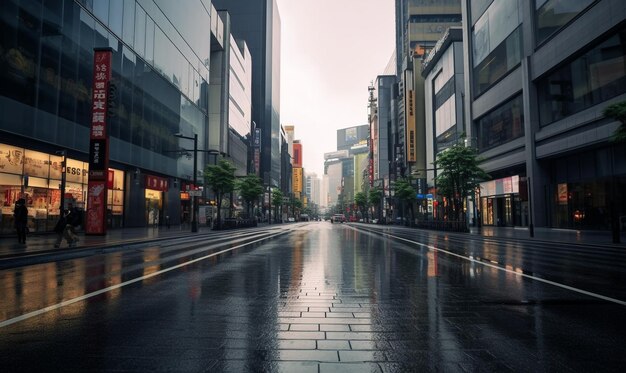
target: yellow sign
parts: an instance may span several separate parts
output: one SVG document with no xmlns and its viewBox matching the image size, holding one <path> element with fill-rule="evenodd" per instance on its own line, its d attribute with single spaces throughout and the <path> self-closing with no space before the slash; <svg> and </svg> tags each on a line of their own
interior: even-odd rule
<svg viewBox="0 0 626 373">
<path fill-rule="evenodd" d="M 303 182 L 302 173 L 302 168 L 293 168 L 292 179 L 292 186 L 293 192 L 301 193 L 303 189 L 302 186 L 302 180 Z"/>
<path fill-rule="evenodd" d="M 408 145 L 406 148 L 406 158 L 408 162 L 416 162 L 416 151 L 415 147 L 416 143 L 416 129 L 415 106 L 415 99 L 413 90 L 408 90 L 406 97 L 406 138 Z"/>
</svg>

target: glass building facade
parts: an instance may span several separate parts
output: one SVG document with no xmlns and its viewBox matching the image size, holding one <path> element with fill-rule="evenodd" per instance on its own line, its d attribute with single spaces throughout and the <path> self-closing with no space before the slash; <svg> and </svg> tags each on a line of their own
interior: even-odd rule
<svg viewBox="0 0 626 373">
<path fill-rule="evenodd" d="M 213 4 L 218 8 L 228 12 L 232 21 L 231 31 L 236 40 L 245 40 L 252 58 L 252 119 L 261 131 L 261 145 L 260 174 L 268 184 L 275 186 L 281 186 L 281 153 L 280 94 L 280 62 L 281 22 L 276 0 L 243 0 L 239 1 L 225 0 L 214 0 Z"/>
<path fill-rule="evenodd" d="M 473 56 L 474 94 L 479 95 L 517 66 L 520 62 L 522 57 L 522 31 L 520 25 L 522 21 L 522 0 L 510 0 L 508 1 L 494 1 L 484 12 L 475 23 L 472 30 Z"/>
<path fill-rule="evenodd" d="M 582 54 L 559 68 L 538 81 L 538 87 L 541 125 L 546 125 L 586 109 L 592 106 L 622 94 L 626 93 L 626 26 L 605 38 L 597 44 L 585 49 Z"/>
<path fill-rule="evenodd" d="M 468 36 L 467 70 L 472 72 L 472 80 L 469 85 L 467 112 L 472 118 L 472 137 L 476 138 L 485 169 L 497 183 L 492 188 L 490 182 L 482 183 L 480 211 L 483 225 L 528 225 L 532 218 L 533 225 L 558 228 L 606 230 L 614 228 L 626 230 L 626 200 L 623 195 L 626 188 L 626 145 L 612 141 L 613 133 L 619 123 L 603 114 L 606 107 L 624 100 L 626 96 L 626 8 L 622 3 L 609 0 L 466 0 L 464 18 L 471 21 L 464 26 L 464 34 Z M 497 189 L 499 180 L 505 189 Z M 516 188 L 516 177 L 520 183 Z"/>
<path fill-rule="evenodd" d="M 123 205 L 142 206 L 147 195 L 161 200 L 159 216 L 172 213 L 180 203 L 175 194 L 160 189 L 159 195 L 142 192 L 149 189 L 143 178 L 149 175 L 169 180 L 192 179 L 193 157 L 180 157 L 176 150 L 193 148 L 191 141 L 173 137 L 174 132 L 188 136 L 199 135 L 198 148 L 203 150 L 206 139 L 207 115 L 207 83 L 209 75 L 210 32 L 198 32 L 198 24 L 210 24 L 210 3 L 206 1 L 187 1 L 183 5 L 165 0 L 51 0 L 41 1 L 9 0 L 3 2 L 0 20 L 0 130 L 3 138 L 2 153 L 13 154 L 16 147 L 26 155 L 39 151 L 42 164 L 49 164 L 49 174 L 36 183 L 58 190 L 55 151 L 66 150 L 76 162 L 86 162 L 88 153 L 94 47 L 111 47 L 113 52 L 112 83 L 116 87 L 109 113 L 110 154 L 111 164 L 120 180 L 125 180 L 109 199 L 116 207 L 110 205 L 110 213 L 117 216 L 118 225 L 136 226 L 148 223 L 142 213 L 136 216 Z M 56 194 L 61 191 L 45 196 L 47 211 L 55 211 Z M 24 163 L 22 171 L 0 172 L 22 178 L 20 189 L 24 187 L 24 176 L 28 174 Z M 9 218 L 4 212 L 11 202 L 4 194 L 3 217 Z M 3 187 L 14 186 L 15 182 L 5 184 L 7 177 L 0 175 Z M 198 158 L 199 170 L 204 163 L 200 152 Z M 71 168 L 69 162 L 65 172 L 69 177 Z M 129 182 L 131 173 L 137 182 Z M 172 215 L 171 221 L 176 223 L 177 217 Z M 181 183 L 169 182 L 171 187 Z"/>
</svg>

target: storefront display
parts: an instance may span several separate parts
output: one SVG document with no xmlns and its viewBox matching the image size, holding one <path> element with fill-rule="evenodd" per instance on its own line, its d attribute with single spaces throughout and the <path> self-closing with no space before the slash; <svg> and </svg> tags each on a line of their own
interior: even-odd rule
<svg viewBox="0 0 626 373">
<path fill-rule="evenodd" d="M 63 157 L 16 147 L 0 143 L 0 198 L 2 213 L 0 224 L 0 234 L 10 234 L 14 232 L 13 221 L 13 211 L 16 200 L 22 197 L 26 199 L 28 212 L 28 227 L 31 232 L 41 232 L 53 230 L 60 213 L 61 195 L 61 186 Z M 88 168 L 87 163 L 78 160 L 67 158 L 65 193 L 65 201 L 71 201 L 81 208 L 86 208 L 86 200 Z M 109 198 L 109 208 L 114 216 L 118 216 L 116 225 L 121 226 L 123 210 L 124 192 L 124 171 L 111 169 L 115 177 L 114 187 Z"/>
<path fill-rule="evenodd" d="M 519 189 L 520 177 L 517 175 L 509 177 L 480 183 L 481 211 L 482 225 L 511 226 L 517 226 L 524 225 L 526 221 L 522 216 L 522 203 L 519 197 Z"/>
<path fill-rule="evenodd" d="M 163 215 L 163 192 L 168 191 L 169 185 L 168 180 L 161 177 L 150 175 L 145 175 L 145 186 L 146 184 L 145 197 L 146 209 L 145 211 L 146 221 L 148 225 L 159 225 L 162 223 Z"/>
<path fill-rule="evenodd" d="M 162 192 L 160 191 L 150 189 L 146 189 L 145 193 L 146 209 L 146 221 L 148 225 L 159 225 L 161 214 L 162 209 L 163 205 Z"/>
</svg>

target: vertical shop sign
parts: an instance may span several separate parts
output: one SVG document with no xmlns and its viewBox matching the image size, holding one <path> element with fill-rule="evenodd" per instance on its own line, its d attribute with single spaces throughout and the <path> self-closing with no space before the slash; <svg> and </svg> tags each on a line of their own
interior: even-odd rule
<svg viewBox="0 0 626 373">
<path fill-rule="evenodd" d="M 111 72 L 112 48 L 94 48 L 94 62 L 92 96 L 92 117 L 90 131 L 89 176 L 88 180 L 87 211 L 85 230 L 87 234 L 101 235 L 106 233 L 106 215 L 107 197 L 109 150 L 107 123 L 108 96 Z"/>
<path fill-rule="evenodd" d="M 254 134 L 254 148 L 253 152 L 254 168 L 254 173 L 258 176 L 260 176 L 260 158 L 261 136 L 261 130 L 260 128 L 256 128 Z"/>
<path fill-rule="evenodd" d="M 408 144 L 406 158 L 408 162 L 416 162 L 416 128 L 415 105 L 414 90 L 408 90 L 406 97 L 406 137 L 408 140 Z"/>
<path fill-rule="evenodd" d="M 302 144 L 300 143 L 294 143 L 293 146 L 293 160 L 292 164 L 294 168 L 302 168 Z"/>
</svg>

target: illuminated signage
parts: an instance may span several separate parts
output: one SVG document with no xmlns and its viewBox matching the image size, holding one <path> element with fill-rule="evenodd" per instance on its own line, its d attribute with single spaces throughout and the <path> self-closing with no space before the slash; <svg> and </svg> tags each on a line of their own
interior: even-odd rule
<svg viewBox="0 0 626 373">
<path fill-rule="evenodd" d="M 93 82 L 92 89 L 92 112 L 90 132 L 88 194 L 88 208 L 85 227 L 85 233 L 101 235 L 106 234 L 106 223 L 107 187 L 109 175 L 108 167 L 109 159 L 109 150 L 107 124 L 108 96 L 111 77 L 112 48 L 94 48 Z"/>
<path fill-rule="evenodd" d="M 302 174 L 303 169 L 301 168 L 293 168 L 292 179 L 292 188 L 294 192 L 296 192 L 300 193 L 303 191 L 302 186 Z"/>
</svg>

